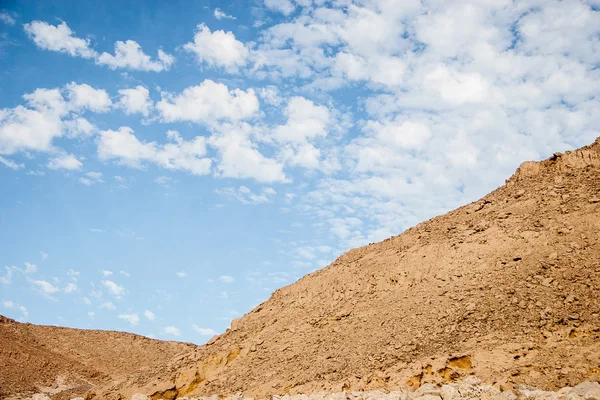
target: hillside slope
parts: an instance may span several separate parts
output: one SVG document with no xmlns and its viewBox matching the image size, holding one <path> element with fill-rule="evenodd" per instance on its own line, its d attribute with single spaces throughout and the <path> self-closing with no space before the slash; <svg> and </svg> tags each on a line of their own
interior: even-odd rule
<svg viewBox="0 0 600 400">
<path fill-rule="evenodd" d="M 38 393 L 42 387 L 46 393 L 56 393 L 55 399 L 68 399 L 84 393 L 95 386 L 121 380 L 137 371 L 142 373 L 156 366 L 163 365 L 178 354 L 190 352 L 195 346 L 190 344 L 159 341 L 132 334 L 110 331 L 84 330 L 19 323 L 11 319 L 0 316 L 0 399 L 6 398 L 10 395 Z"/>
<path fill-rule="evenodd" d="M 505 185 L 478 201 L 422 223 L 391 239 L 347 252 L 329 266 L 275 292 L 271 298 L 234 323 L 226 333 L 150 375 L 135 374 L 127 380 L 95 390 L 94 394 L 106 399 L 138 392 L 169 399 L 185 395 L 231 394 L 240 391 L 252 396 L 323 391 L 386 389 L 455 380 L 474 373 L 485 381 L 508 386 L 521 382 L 549 389 L 600 378 L 600 138 L 593 145 L 539 162 L 525 162 Z"/>
</svg>

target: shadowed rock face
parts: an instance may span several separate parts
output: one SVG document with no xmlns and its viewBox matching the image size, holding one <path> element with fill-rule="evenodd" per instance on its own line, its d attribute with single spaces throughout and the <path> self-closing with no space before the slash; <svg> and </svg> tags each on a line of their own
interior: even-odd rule
<svg viewBox="0 0 600 400">
<path fill-rule="evenodd" d="M 127 397 L 140 392 L 153 399 L 243 392 L 247 396 L 261 397 L 271 394 L 388 390 L 459 381 L 473 374 L 490 384 L 510 388 L 522 383 L 549 390 L 600 379 L 600 154 L 600 140 L 590 146 L 537 163 L 525 162 L 505 185 L 480 200 L 420 224 L 386 241 L 349 251 L 327 267 L 275 292 L 271 298 L 231 325 L 231 329 L 202 347 L 194 348 L 168 361 L 95 386 L 88 395 L 103 398 Z"/>
</svg>

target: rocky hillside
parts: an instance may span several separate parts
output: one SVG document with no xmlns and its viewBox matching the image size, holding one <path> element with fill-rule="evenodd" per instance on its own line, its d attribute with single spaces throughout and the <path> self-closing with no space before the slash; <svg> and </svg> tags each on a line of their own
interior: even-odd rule
<svg viewBox="0 0 600 400">
<path fill-rule="evenodd" d="M 87 399 L 119 399 L 147 395 L 153 400 L 241 393 L 252 397 L 301 393 L 388 390 L 456 382 L 475 375 L 486 384 L 507 390 L 524 384 L 550 391 L 600 378 L 600 138 L 593 145 L 572 152 L 557 154 L 545 161 L 524 163 L 504 185 L 480 200 L 423 223 L 385 241 L 349 251 L 327 267 L 275 292 L 271 298 L 231 325 L 230 330 L 201 347 L 152 340 L 129 334 L 42 327 L 6 321 L 0 324 L 0 396 L 40 385 L 57 385 L 56 377 L 67 376 L 79 391 L 89 388 Z M 54 397 L 65 398 L 73 390 Z"/>
<path fill-rule="evenodd" d="M 54 399 L 69 399 L 85 392 L 96 386 L 122 380 L 135 372 L 143 374 L 154 367 L 163 365 L 179 354 L 189 353 L 196 346 L 189 344 L 154 340 L 140 336 L 121 332 L 84 330 L 19 323 L 11 319 L 0 316 L 0 399 L 12 397 L 19 398 L 18 394 L 30 394 L 42 391 L 55 395 Z"/>
<path fill-rule="evenodd" d="M 94 390 L 101 398 L 113 398 L 138 392 L 148 394 L 153 399 L 190 395 L 231 394 L 240 391 L 249 396 L 379 389 L 390 390 L 402 387 L 456 381 L 474 374 L 485 382 L 505 388 L 524 383 L 551 390 L 600 377 L 600 138 L 593 145 L 539 162 L 525 162 L 503 186 L 478 201 L 418 225 L 391 239 L 347 252 L 329 266 L 275 292 L 271 298 L 234 323 L 227 332 L 180 359 L 173 360 L 153 376 L 138 373 L 124 381 Z"/>
</svg>

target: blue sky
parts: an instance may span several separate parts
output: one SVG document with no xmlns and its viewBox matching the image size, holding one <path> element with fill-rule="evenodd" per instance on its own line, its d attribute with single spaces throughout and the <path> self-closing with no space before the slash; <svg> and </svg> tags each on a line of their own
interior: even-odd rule
<svg viewBox="0 0 600 400">
<path fill-rule="evenodd" d="M 7 1 L 0 14 L 0 313 L 22 321 L 84 328 L 124 330 L 160 338 L 202 343 L 268 297 L 276 289 L 328 264 L 347 249 L 388 238 L 419 222 L 476 199 L 503 183 L 520 163 L 591 143 L 599 135 L 600 21 L 598 1 L 389 1 L 258 0 L 250 2 L 157 1 L 82 3 L 74 7 L 71 1 Z"/>
</svg>

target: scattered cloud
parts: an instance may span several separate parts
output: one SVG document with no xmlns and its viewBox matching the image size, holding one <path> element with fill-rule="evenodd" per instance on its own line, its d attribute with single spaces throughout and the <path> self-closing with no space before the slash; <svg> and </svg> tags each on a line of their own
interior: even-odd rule
<svg viewBox="0 0 600 400">
<path fill-rule="evenodd" d="M 47 259 L 48 257 L 48 253 L 44 252 L 45 251 L 40 251 L 40 254 L 41 258 L 43 261 Z"/>
<path fill-rule="evenodd" d="M 128 115 L 139 113 L 145 117 L 147 117 L 153 106 L 153 102 L 150 98 L 148 89 L 140 85 L 139 85 L 134 88 L 119 90 L 120 98 L 118 104 L 121 109 Z"/>
<path fill-rule="evenodd" d="M 199 123 L 209 123 L 217 121 L 228 120 L 236 121 L 251 118 L 259 111 L 259 102 L 253 90 L 229 89 L 225 84 L 206 79 L 200 85 L 187 87 L 179 95 L 166 92 L 161 93 L 162 99 L 156 103 L 156 108 L 164 122 L 189 121 Z"/>
<path fill-rule="evenodd" d="M 165 70 L 169 70 L 172 65 L 175 61 L 175 58 L 161 49 L 158 50 L 158 60 L 152 60 L 151 57 L 145 54 L 138 43 L 132 40 L 128 40 L 124 42 L 120 41 L 115 42 L 115 54 L 103 53 L 98 57 L 97 62 L 100 65 L 106 65 L 113 70 L 121 68 L 126 68 L 134 70 L 158 72 Z"/>
<path fill-rule="evenodd" d="M 99 305 L 100 310 L 101 309 L 114 310 L 116 309 L 115 305 L 111 302 L 110 301 L 108 302 L 104 302 Z"/>
<path fill-rule="evenodd" d="M 32 280 L 31 283 L 35 290 L 36 290 L 41 293 L 45 296 L 51 298 L 52 298 L 51 295 L 59 291 L 59 289 L 51 283 L 44 280 Z"/>
<path fill-rule="evenodd" d="M 71 293 L 77 290 L 77 285 L 73 283 L 69 283 L 65 286 L 64 291 L 66 293 Z"/>
<path fill-rule="evenodd" d="M 270 202 L 273 197 L 277 192 L 271 187 L 263 187 L 259 193 L 255 193 L 250 189 L 246 186 L 241 186 L 236 189 L 232 187 L 228 187 L 220 189 L 215 189 L 215 193 L 234 199 L 244 204 L 258 204 Z"/>
<path fill-rule="evenodd" d="M 23 272 L 26 274 L 28 274 L 35 273 L 37 270 L 37 266 L 34 264 L 27 262 L 25 262 L 25 268 Z"/>
<path fill-rule="evenodd" d="M 107 277 L 113 275 L 113 272 L 109 270 L 102 270 L 101 272 L 104 277 Z"/>
<path fill-rule="evenodd" d="M 89 231 L 95 233 L 104 233 L 105 231 L 105 230 L 97 228 L 90 228 Z"/>
<path fill-rule="evenodd" d="M 108 280 L 102 280 L 101 282 L 103 286 L 107 288 L 110 293 L 117 298 L 120 298 L 125 292 L 125 288 L 112 281 Z"/>
<path fill-rule="evenodd" d="M 153 321 L 155 318 L 155 314 L 152 312 L 148 310 L 145 310 L 144 313 L 144 315 L 148 320 Z"/>
<path fill-rule="evenodd" d="M 200 64 L 206 63 L 207 65 L 215 67 L 222 67 L 229 72 L 236 72 L 238 68 L 245 65 L 249 52 L 243 43 L 237 40 L 232 32 L 226 32 L 222 30 L 217 30 L 213 32 L 204 24 L 198 25 L 192 42 L 187 43 L 183 46 L 184 50 L 193 53 Z"/>
<path fill-rule="evenodd" d="M 229 15 L 218 8 L 215 8 L 214 13 L 214 17 L 219 20 L 226 19 L 236 20 L 237 18 L 231 15 Z"/>
<path fill-rule="evenodd" d="M 219 280 L 224 283 L 233 283 L 235 279 L 231 276 L 225 275 L 219 277 Z"/>
<path fill-rule="evenodd" d="M 181 333 L 179 329 L 173 326 L 168 326 L 163 329 L 163 332 L 168 335 L 179 336 L 180 336 Z"/>
<path fill-rule="evenodd" d="M 54 170 L 63 169 L 71 171 L 80 170 L 83 165 L 83 163 L 79 160 L 72 154 L 66 154 L 62 156 L 50 159 L 47 165 L 48 168 Z"/>
<path fill-rule="evenodd" d="M 14 18 L 9 14 L 5 12 L 0 12 L 0 21 L 7 25 L 11 26 L 15 25 L 16 22 Z M 215 11 L 215 15 L 216 17 L 216 13 L 218 9 L 216 9 Z"/>
<path fill-rule="evenodd" d="M 73 56 L 85 58 L 92 58 L 96 57 L 96 52 L 90 48 L 90 41 L 86 39 L 82 39 L 75 36 L 75 32 L 72 31 L 64 21 L 56 26 L 51 25 L 43 21 L 34 21 L 24 25 L 25 31 L 38 47 L 47 50 L 65 53 Z"/>
<path fill-rule="evenodd" d="M 17 163 L 15 162 L 0 156 L 0 163 L 9 168 L 15 170 L 19 169 L 24 168 L 24 164 L 22 163 Z"/>
<path fill-rule="evenodd" d="M 138 314 L 137 313 L 135 314 L 120 314 L 119 313 L 118 318 L 126 321 L 132 326 L 137 326 L 139 323 L 140 319 Z"/>
<path fill-rule="evenodd" d="M 20 311 L 21 313 L 21 317 L 17 320 L 22 321 L 29 315 L 26 307 L 13 302 L 13 301 L 8 300 L 4 300 L 2 303 L 3 307 L 7 309 L 15 309 Z"/>
<path fill-rule="evenodd" d="M 187 275 L 185 271 L 179 271 L 181 272 L 177 272 L 176 275 L 177 277 L 182 278 L 186 277 Z"/>
<path fill-rule="evenodd" d="M 213 336 L 218 334 L 215 330 L 208 328 L 202 328 L 195 324 L 192 325 L 194 331 L 200 334 L 200 335 L 209 336 Z"/>
<path fill-rule="evenodd" d="M 109 160 L 114 159 L 117 163 L 135 168 L 142 168 L 145 163 L 152 163 L 164 168 L 174 170 L 183 170 L 195 175 L 205 175 L 210 172 L 211 162 L 210 158 L 206 158 L 206 139 L 202 136 L 198 136 L 187 142 L 175 131 L 167 131 L 168 144 L 160 145 L 155 142 L 141 142 L 134 134 L 133 128 L 121 127 L 116 131 L 110 130 L 100 131 L 98 139 L 98 157 L 102 160 Z"/>
</svg>

